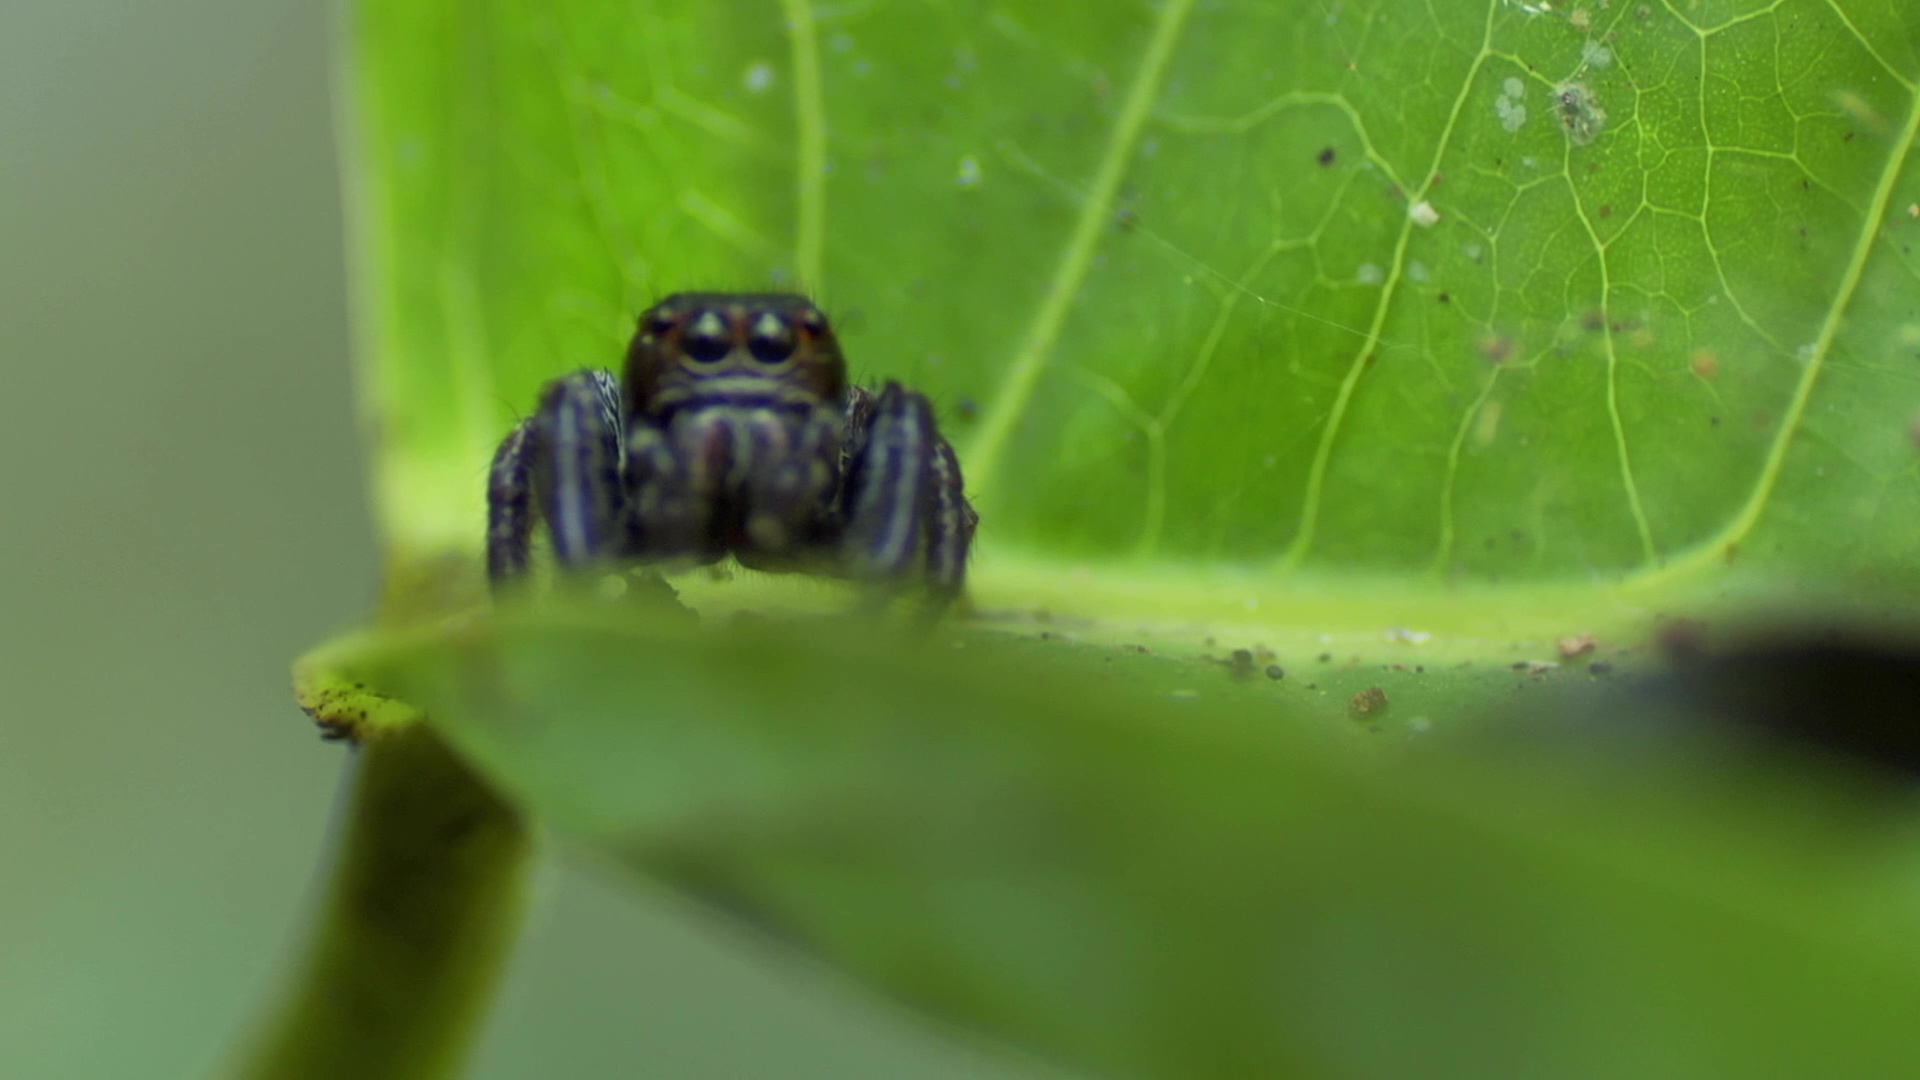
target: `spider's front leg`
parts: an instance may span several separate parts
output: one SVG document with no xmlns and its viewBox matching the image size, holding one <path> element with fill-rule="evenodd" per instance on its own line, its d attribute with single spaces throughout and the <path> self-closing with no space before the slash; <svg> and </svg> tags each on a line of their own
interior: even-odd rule
<svg viewBox="0 0 1920 1080">
<path fill-rule="evenodd" d="M 939 433 L 927 398 L 891 382 L 869 403 L 858 390 L 849 410 L 849 448 L 843 502 L 846 523 L 842 553 L 843 565 L 855 579 L 898 584 L 918 572 L 932 597 L 931 612 L 937 614 L 961 592 L 977 516 L 965 497 L 957 456 Z"/>
<path fill-rule="evenodd" d="M 489 580 L 496 587 L 525 575 L 529 562 L 535 510 L 546 525 L 556 558 L 563 568 L 576 568 L 623 553 L 622 473 L 624 468 L 620 390 L 616 379 L 608 372 L 587 369 L 548 384 L 536 413 L 517 425 L 497 449 L 489 472 L 487 554 Z"/>
</svg>

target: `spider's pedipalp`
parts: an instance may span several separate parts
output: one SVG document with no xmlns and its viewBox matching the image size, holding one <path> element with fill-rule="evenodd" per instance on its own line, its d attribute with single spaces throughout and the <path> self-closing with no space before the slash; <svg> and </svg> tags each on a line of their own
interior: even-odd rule
<svg viewBox="0 0 1920 1080">
<path fill-rule="evenodd" d="M 754 547 L 767 551 L 780 551 L 810 540 L 819 530 L 836 481 L 836 469 L 842 433 L 838 415 L 822 407 L 807 419 L 757 427 L 753 451 L 758 466 L 748 472 L 744 493 L 747 515 L 743 526 Z"/>
</svg>

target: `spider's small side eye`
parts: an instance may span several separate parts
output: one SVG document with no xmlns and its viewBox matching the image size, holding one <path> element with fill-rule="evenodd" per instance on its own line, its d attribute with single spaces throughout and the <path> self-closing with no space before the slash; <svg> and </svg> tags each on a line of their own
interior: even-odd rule
<svg viewBox="0 0 1920 1080">
<path fill-rule="evenodd" d="M 752 324 L 749 346 L 752 355 L 762 363 L 773 364 L 780 363 L 793 355 L 797 342 L 793 327 L 782 317 L 772 312 L 764 312 Z"/>
<path fill-rule="evenodd" d="M 675 327 L 678 321 L 678 313 L 670 309 L 656 309 L 646 315 L 643 322 L 645 331 L 656 338 L 665 336 Z"/>
<path fill-rule="evenodd" d="M 700 363 L 713 363 L 721 360 L 733 349 L 725 319 L 717 312 L 709 310 L 702 312 L 692 319 L 682 335 L 681 344 L 687 358 Z"/>
</svg>

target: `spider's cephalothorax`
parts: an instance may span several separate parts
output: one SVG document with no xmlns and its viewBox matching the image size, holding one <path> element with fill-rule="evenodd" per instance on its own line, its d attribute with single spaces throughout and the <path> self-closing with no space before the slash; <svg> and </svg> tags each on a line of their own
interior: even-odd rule
<svg viewBox="0 0 1920 1080">
<path fill-rule="evenodd" d="M 806 570 L 888 585 L 923 583 L 936 611 L 960 592 L 977 517 L 964 496 L 959 465 L 923 396 L 890 382 L 878 394 L 848 384 L 843 357 L 826 318 L 812 303 L 799 296 L 712 293 L 671 295 L 644 314 L 628 351 L 623 379 L 599 370 L 584 370 L 549 383 L 534 415 L 517 425 L 496 451 L 488 483 L 488 571 L 496 586 L 525 574 L 536 513 L 544 523 L 562 569 L 590 568 L 630 561 L 708 564 L 729 554 L 755 568 Z"/>
</svg>

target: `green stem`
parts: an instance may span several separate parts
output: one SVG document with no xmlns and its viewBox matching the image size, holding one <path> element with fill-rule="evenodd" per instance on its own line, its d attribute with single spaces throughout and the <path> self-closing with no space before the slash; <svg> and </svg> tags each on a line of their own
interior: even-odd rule
<svg viewBox="0 0 1920 1080">
<path fill-rule="evenodd" d="M 366 732 L 338 863 L 316 937 L 291 995 L 236 1073 L 248 1080 L 354 1077 L 414 1080 L 458 1074 L 521 922 L 531 843 L 526 821 L 480 782 L 429 728 L 418 723 Z"/>
</svg>

